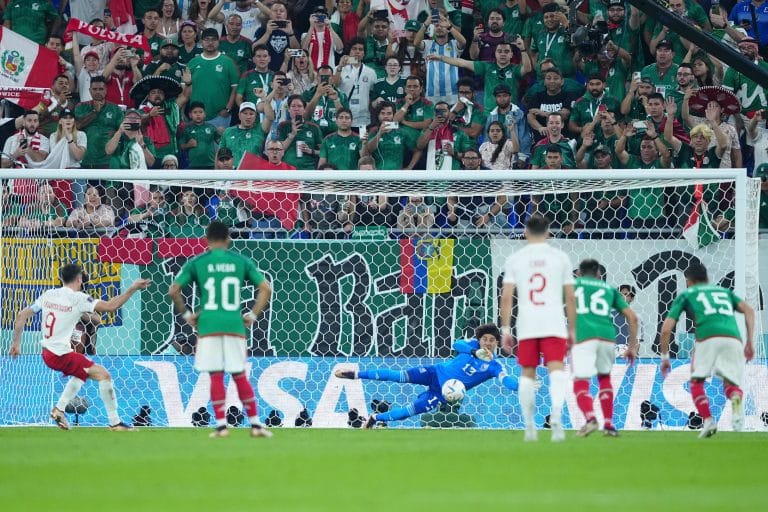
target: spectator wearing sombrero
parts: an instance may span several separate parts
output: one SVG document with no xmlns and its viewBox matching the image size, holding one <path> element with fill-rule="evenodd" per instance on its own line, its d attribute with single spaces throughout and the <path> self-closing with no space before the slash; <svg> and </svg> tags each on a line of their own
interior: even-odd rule
<svg viewBox="0 0 768 512">
<path fill-rule="evenodd" d="M 708 123 L 704 114 L 708 105 L 712 105 L 717 111 L 717 117 L 720 121 L 719 128 L 725 133 L 728 143 L 720 164 L 720 168 L 738 168 L 742 166 L 742 153 L 737 132 L 733 125 L 727 122 L 728 117 L 739 113 L 740 109 L 739 101 L 733 93 L 721 87 L 703 87 L 696 90 L 692 90 L 685 95 L 681 104 L 681 118 L 689 128 Z M 710 148 L 716 147 L 716 142 L 713 138 L 710 142 Z"/>
<path fill-rule="evenodd" d="M 749 115 L 755 111 L 764 109 L 768 103 L 765 88 L 743 74 L 731 67 L 727 71 L 723 79 L 723 86 L 733 91 L 741 104 L 741 109 L 742 113 Z M 759 56 L 757 39 L 748 37 L 738 41 L 738 47 L 743 56 L 761 68 L 768 70 L 768 64 Z"/>
<path fill-rule="evenodd" d="M 139 106 L 146 135 L 152 140 L 155 147 L 155 156 L 160 160 L 167 155 L 176 155 L 179 151 L 176 135 L 176 131 L 181 121 L 181 110 L 188 100 L 189 88 L 183 87 L 174 79 L 164 76 L 147 76 L 137 82 L 131 90 L 131 96 Z M 190 80 L 189 71 L 185 70 L 183 78 L 186 82 Z"/>
<path fill-rule="evenodd" d="M 165 39 L 160 49 L 159 56 L 159 60 L 151 62 L 144 68 L 144 76 L 165 76 L 181 82 L 183 73 L 186 68 L 186 66 L 179 63 L 179 47 L 174 39 Z"/>
</svg>

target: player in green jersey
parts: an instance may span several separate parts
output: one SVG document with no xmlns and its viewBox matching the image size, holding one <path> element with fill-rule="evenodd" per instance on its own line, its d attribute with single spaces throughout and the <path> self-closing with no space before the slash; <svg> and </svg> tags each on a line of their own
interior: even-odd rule
<svg viewBox="0 0 768 512">
<path fill-rule="evenodd" d="M 593 409 L 593 398 L 590 394 L 590 380 L 597 374 L 599 386 L 599 397 L 604 418 L 604 435 L 614 437 L 618 435 L 613 423 L 613 403 L 614 395 L 610 375 L 615 358 L 615 348 L 616 332 L 613 319 L 612 310 L 618 311 L 626 318 L 629 328 L 628 348 L 624 356 L 631 366 L 637 357 L 638 342 L 637 338 L 638 324 L 637 316 L 628 305 L 620 292 L 602 280 L 601 267 L 596 259 L 586 259 L 581 262 L 579 268 L 581 277 L 576 279 L 574 291 L 577 317 L 575 343 L 572 349 L 572 359 L 574 379 L 573 387 L 578 406 L 588 422 L 576 434 L 580 437 L 585 437 L 599 429 Z"/>
<path fill-rule="evenodd" d="M 743 380 L 745 362 L 755 357 L 753 339 L 755 316 L 753 308 L 730 290 L 719 286 L 709 284 L 706 266 L 694 262 L 684 273 L 688 288 L 676 298 L 662 326 L 660 342 L 662 375 L 666 377 L 671 369 L 669 350 L 670 340 L 680 316 L 684 311 L 695 327 L 695 339 L 694 354 L 691 358 L 691 370 L 690 391 L 695 405 L 704 422 L 699 438 L 709 438 L 717 432 L 717 424 L 710 411 L 709 401 L 704 389 L 704 380 L 714 373 L 723 379 L 725 395 L 732 403 L 732 426 L 734 431 L 742 431 L 744 423 L 743 393 L 740 387 Z M 741 334 L 735 318 L 735 311 L 744 314 L 746 326 L 746 343 L 742 344 Z"/>
<path fill-rule="evenodd" d="M 271 293 L 271 285 L 256 267 L 253 261 L 228 250 L 230 240 L 228 226 L 218 221 L 212 221 L 205 233 L 209 250 L 186 263 L 171 286 L 169 292 L 177 312 L 181 313 L 185 321 L 197 329 L 198 337 L 195 358 L 195 367 L 198 371 L 209 373 L 211 382 L 211 399 L 216 420 L 216 429 L 210 437 L 225 437 L 229 435 L 225 414 L 226 389 L 224 383 L 224 373 L 230 373 L 236 385 L 239 397 L 248 416 L 252 437 L 271 437 L 272 435 L 259 420 L 255 395 L 245 370 L 246 356 L 246 328 L 251 326 L 268 303 Z M 201 309 L 196 314 L 187 309 L 182 296 L 182 288 L 193 283 L 199 287 Z M 258 288 L 259 292 L 252 310 L 241 315 L 241 292 L 246 280 Z"/>
</svg>

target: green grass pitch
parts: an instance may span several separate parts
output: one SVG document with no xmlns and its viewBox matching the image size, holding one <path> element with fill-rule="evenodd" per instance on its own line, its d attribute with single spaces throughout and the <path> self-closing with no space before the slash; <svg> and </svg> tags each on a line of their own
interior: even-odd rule
<svg viewBox="0 0 768 512">
<path fill-rule="evenodd" d="M 541 431 L 539 443 L 523 443 L 521 431 L 276 429 L 273 439 L 251 439 L 245 429 L 236 429 L 228 439 L 207 439 L 208 429 L 145 429 L 132 433 L 113 433 L 104 429 L 4 428 L 0 430 L 0 502 L 3 511 L 143 511 L 182 512 L 203 511 L 429 511 L 522 510 L 563 511 L 765 511 L 768 499 L 768 434 L 719 433 L 711 439 L 699 440 L 694 432 L 624 432 L 619 439 L 603 438 L 599 432 L 586 439 L 577 439 L 571 431 L 565 444 L 550 444 L 548 431 Z"/>
</svg>

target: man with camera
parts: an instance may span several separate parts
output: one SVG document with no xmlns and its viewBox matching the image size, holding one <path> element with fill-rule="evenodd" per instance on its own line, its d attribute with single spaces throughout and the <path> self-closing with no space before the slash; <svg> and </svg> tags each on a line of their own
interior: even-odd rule
<svg viewBox="0 0 768 512">
<path fill-rule="evenodd" d="M 38 131 L 39 123 L 39 115 L 37 111 L 29 110 L 23 115 L 23 127 L 18 133 L 6 140 L 3 150 L 2 163 L 2 168 L 8 168 L 12 166 L 12 162 L 4 155 L 11 155 L 14 160 L 24 163 L 31 161 L 38 162 L 45 160 L 50 151 L 50 143 L 47 137 L 42 134 Z"/>
<path fill-rule="evenodd" d="M 287 49 L 299 49 L 300 45 L 291 20 L 289 19 L 286 4 L 276 1 L 270 6 L 270 20 L 268 21 L 257 30 L 254 36 L 254 46 L 259 45 L 264 45 L 268 50 L 270 57 L 269 67 L 273 72 L 281 69 L 285 58 Z"/>
<path fill-rule="evenodd" d="M 346 94 L 333 84 L 333 69 L 328 66 L 322 66 L 317 70 L 318 84 L 313 87 L 304 93 L 303 98 L 306 103 L 306 110 L 304 115 L 309 118 L 318 126 L 321 131 L 323 136 L 333 133 L 337 129 L 336 122 L 336 111 L 342 107 L 349 108 L 349 103 Z"/>
<path fill-rule="evenodd" d="M 426 56 L 434 55 L 457 56 L 461 54 L 466 44 L 466 40 L 456 26 L 445 16 L 440 15 L 436 18 L 430 18 L 434 27 L 434 35 L 431 41 L 417 40 L 415 43 L 418 49 Z M 441 61 L 432 59 L 426 64 L 426 96 L 431 102 L 445 101 L 453 105 L 457 100 L 457 84 L 459 77 L 458 68 Z"/>
<path fill-rule="evenodd" d="M 459 163 L 461 156 L 467 149 L 475 147 L 474 143 L 461 131 L 455 129 L 449 121 L 449 104 L 442 101 L 435 104 L 434 118 L 424 130 L 416 143 L 416 148 L 420 151 L 427 150 L 426 170 L 456 170 L 460 169 Z"/>
<path fill-rule="evenodd" d="M 317 6 L 310 18 L 310 30 L 302 36 L 301 47 L 308 51 L 313 67 L 319 70 L 321 66 L 328 66 L 332 69 L 336 66 L 335 57 L 335 53 L 340 52 L 343 47 L 343 43 L 341 39 L 331 27 L 329 20 L 327 9 L 323 6 Z"/>
<path fill-rule="evenodd" d="M 111 157 L 109 168 L 116 169 L 149 169 L 155 164 L 155 148 L 150 138 L 143 135 L 141 129 L 142 117 L 140 112 L 135 109 L 130 109 L 126 112 L 120 127 L 105 145 L 105 154 Z"/>
<path fill-rule="evenodd" d="M 469 48 L 469 54 L 472 60 L 479 60 L 491 62 L 495 59 L 495 49 L 497 44 L 506 40 L 507 35 L 504 31 L 506 20 L 504 13 L 500 9 L 496 8 L 491 10 L 487 17 L 488 30 L 484 32 L 482 24 L 475 27 L 472 41 Z"/>
<path fill-rule="evenodd" d="M 288 110 L 287 99 L 292 89 L 291 79 L 287 78 L 285 71 L 277 71 L 274 74 L 270 92 L 263 100 L 270 103 L 271 108 L 274 113 L 274 119 L 269 133 L 271 139 L 277 139 L 277 129 L 280 123 L 288 119 Z M 259 101 L 256 105 L 257 110 L 260 114 L 260 118 L 263 122 L 265 116 L 266 106 Z"/>
<path fill-rule="evenodd" d="M 113 50 L 112 57 L 109 62 L 105 67 L 102 73 L 106 80 L 107 86 L 107 101 L 114 103 L 124 109 L 135 107 L 134 102 L 129 93 L 135 82 L 139 81 L 143 76 L 139 66 L 139 57 L 134 50 L 130 50 L 124 47 L 118 47 Z"/>
</svg>

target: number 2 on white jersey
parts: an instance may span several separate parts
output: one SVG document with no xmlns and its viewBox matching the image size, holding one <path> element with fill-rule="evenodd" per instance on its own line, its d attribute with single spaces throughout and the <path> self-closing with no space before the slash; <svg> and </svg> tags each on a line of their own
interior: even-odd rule
<svg viewBox="0 0 768 512">
<path fill-rule="evenodd" d="M 546 303 L 537 296 L 545 290 L 547 281 L 545 276 L 540 273 L 533 273 L 529 279 L 529 300 L 532 305 L 537 306 L 544 306 Z"/>
</svg>

